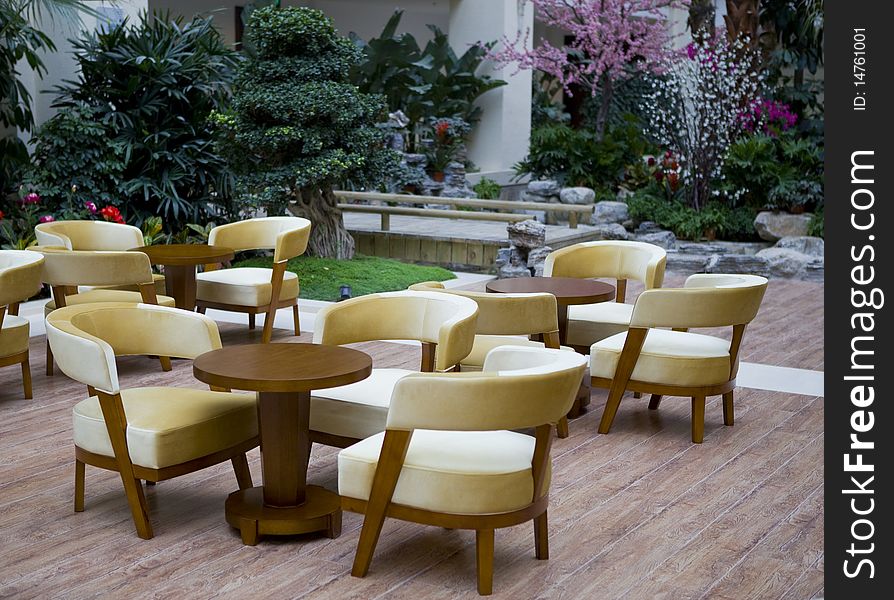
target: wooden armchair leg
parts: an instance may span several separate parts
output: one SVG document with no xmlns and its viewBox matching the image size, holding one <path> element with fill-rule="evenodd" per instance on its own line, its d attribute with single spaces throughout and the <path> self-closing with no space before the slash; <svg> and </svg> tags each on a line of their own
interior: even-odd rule
<svg viewBox="0 0 894 600">
<path fill-rule="evenodd" d="M 206 307 L 202 305 L 197 305 L 196 310 L 199 314 L 205 314 L 206 312 Z"/>
<path fill-rule="evenodd" d="M 159 360 L 161 365 L 161 367 L 164 372 L 168 372 L 172 370 L 172 366 L 170 357 L 164 356 L 159 356 Z"/>
<path fill-rule="evenodd" d="M 50 377 L 54 375 L 54 361 L 52 352 L 51 347 L 48 340 L 46 343 L 46 375 Z"/>
<path fill-rule="evenodd" d="M 300 333 L 300 317 L 298 303 L 292 306 L 293 319 L 294 335 L 299 337 Z"/>
<path fill-rule="evenodd" d="M 231 458 L 231 461 L 238 485 L 240 490 L 245 490 L 253 487 L 253 484 L 250 470 L 245 453 L 241 453 Z"/>
<path fill-rule="evenodd" d="M 137 531 L 139 537 L 143 539 L 150 539 L 154 536 L 148 514 L 148 508 L 142 488 L 138 479 L 133 478 L 132 475 L 121 473 L 122 482 L 124 486 L 127 499 Z"/>
<path fill-rule="evenodd" d="M 618 409 L 624 392 L 623 388 L 617 388 L 613 387 L 606 402 L 598 429 L 598 433 L 606 434 L 609 432 Z"/>
<path fill-rule="evenodd" d="M 494 542 L 494 529 L 487 529 L 485 530 L 476 530 L 476 551 L 477 573 L 477 587 L 479 595 L 488 595 L 492 594 L 493 580 Z"/>
<path fill-rule="evenodd" d="M 731 390 L 723 395 L 723 412 L 724 424 L 728 426 L 734 426 L 734 392 Z"/>
<path fill-rule="evenodd" d="M 651 410 L 657 410 L 659 407 L 662 399 L 662 395 L 658 394 L 651 394 L 650 401 L 648 407 Z"/>
<path fill-rule="evenodd" d="M 706 400 L 705 396 L 694 396 L 692 399 L 692 439 L 693 443 L 703 443 L 704 429 L 705 406 Z"/>
<path fill-rule="evenodd" d="M 27 399 L 32 399 L 33 397 L 32 381 L 29 358 L 27 356 L 21 364 L 22 377 L 24 396 Z"/>
<path fill-rule="evenodd" d="M 256 327 L 256 314 L 254 313 L 248 313 L 248 324 L 249 330 L 254 330 Z"/>
<path fill-rule="evenodd" d="M 535 557 L 539 560 L 547 560 L 549 556 L 548 525 L 547 510 L 539 516 L 534 518 Z"/>
<path fill-rule="evenodd" d="M 642 398 L 642 393 L 640 392 L 633 392 L 633 394 L 634 398 L 638 399 Z"/>
<path fill-rule="evenodd" d="M 75 482 L 74 505 L 74 512 L 84 512 L 85 488 L 85 464 L 79 460 L 76 459 L 75 470 Z"/>
<path fill-rule="evenodd" d="M 564 439 L 569 437 L 569 429 L 568 420 L 567 416 L 563 416 L 558 422 L 556 428 L 557 433 L 557 437 Z"/>
<path fill-rule="evenodd" d="M 262 339 L 262 343 L 270 343 L 272 336 L 273 321 L 275 320 L 276 310 L 273 306 L 267 311 L 263 327 Z"/>
</svg>

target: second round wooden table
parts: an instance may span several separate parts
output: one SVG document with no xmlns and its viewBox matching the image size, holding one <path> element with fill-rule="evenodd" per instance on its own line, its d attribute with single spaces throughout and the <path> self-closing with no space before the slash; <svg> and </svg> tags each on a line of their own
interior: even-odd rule
<svg viewBox="0 0 894 600">
<path fill-rule="evenodd" d="M 197 379 L 215 387 L 258 392 L 258 422 L 261 446 L 263 485 L 231 493 L 225 505 L 227 523 L 241 530 L 243 543 L 254 546 L 262 534 L 282 535 L 321 531 L 334 538 L 341 534 L 341 515 L 339 495 L 318 486 L 307 486 L 306 479 L 310 448 L 309 433 L 310 394 L 312 390 L 336 387 L 363 380 L 371 374 L 372 358 L 360 351 L 342 347 L 300 343 L 276 343 L 224 347 L 204 354 L 195 359 L 193 369 Z"/>
<path fill-rule="evenodd" d="M 496 293 L 551 293 L 557 298 L 557 310 L 560 344 L 566 344 L 567 340 L 568 305 L 593 304 L 612 300 L 615 296 L 615 289 L 612 285 L 594 280 L 560 277 L 524 277 L 517 278 L 492 280 L 486 284 L 486 291 Z"/>
<path fill-rule="evenodd" d="M 132 249 L 147 254 L 152 265 L 163 265 L 165 278 L 166 294 L 174 298 L 176 307 L 191 311 L 195 309 L 196 297 L 196 269 L 197 265 L 216 263 L 231 260 L 234 256 L 234 250 L 226 247 L 203 244 L 170 244 L 146 246 Z"/>
</svg>

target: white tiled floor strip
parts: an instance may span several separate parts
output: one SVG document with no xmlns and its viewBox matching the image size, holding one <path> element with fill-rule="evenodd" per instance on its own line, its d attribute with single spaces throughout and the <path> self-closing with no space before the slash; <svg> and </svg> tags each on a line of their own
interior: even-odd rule
<svg viewBox="0 0 894 600">
<path fill-rule="evenodd" d="M 824 396 L 824 372 L 744 362 L 740 366 L 736 383 L 741 387 L 779 392 L 817 396 Z M 31 336 L 44 335 L 43 309 L 46 299 L 23 304 L 20 308 L 20 316 L 28 318 L 31 323 Z M 330 302 L 308 300 L 300 300 L 301 331 L 313 331 L 316 313 Z M 246 324 L 248 318 L 243 314 L 208 309 L 207 314 L 216 321 Z M 491 279 L 492 276 L 469 274 L 459 274 L 459 278 L 445 283 L 447 287 L 454 287 Z M 278 312 L 273 326 L 277 328 L 292 329 L 292 319 L 291 312 L 283 310 Z M 258 322 L 259 328 L 263 322 L 263 315 Z M 417 345 L 417 342 L 397 342 Z"/>
</svg>

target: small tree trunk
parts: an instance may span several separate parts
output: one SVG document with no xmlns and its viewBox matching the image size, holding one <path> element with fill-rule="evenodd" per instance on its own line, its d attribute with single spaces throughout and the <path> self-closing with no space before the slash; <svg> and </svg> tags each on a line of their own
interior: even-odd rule
<svg viewBox="0 0 894 600">
<path fill-rule="evenodd" d="M 341 210 L 337 208 L 338 200 L 329 187 L 324 189 L 314 188 L 302 188 L 295 203 L 288 208 L 293 214 L 309 219 L 312 224 L 311 232 L 308 244 L 308 255 L 328 258 L 347 259 L 353 258 L 355 251 L 355 244 L 352 237 L 345 227 Z"/>
<path fill-rule="evenodd" d="M 613 92 L 613 87 L 612 80 L 608 77 L 603 75 L 600 87 L 601 97 L 601 102 L 597 114 L 595 126 L 596 130 L 597 141 L 601 142 L 603 140 L 610 110 Z"/>
</svg>

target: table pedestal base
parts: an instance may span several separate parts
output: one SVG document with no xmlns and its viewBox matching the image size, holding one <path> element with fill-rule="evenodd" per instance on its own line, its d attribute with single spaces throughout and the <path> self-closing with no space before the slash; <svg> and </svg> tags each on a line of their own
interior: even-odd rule
<svg viewBox="0 0 894 600">
<path fill-rule="evenodd" d="M 318 486 L 307 486 L 304 504 L 292 507 L 276 507 L 265 505 L 263 501 L 263 487 L 257 487 L 234 492 L 227 498 L 225 506 L 226 520 L 232 526 L 240 530 L 243 543 L 247 545 L 256 545 L 260 535 L 288 535 L 324 531 L 328 537 L 335 538 L 340 535 L 342 514 L 339 495 Z"/>
</svg>

